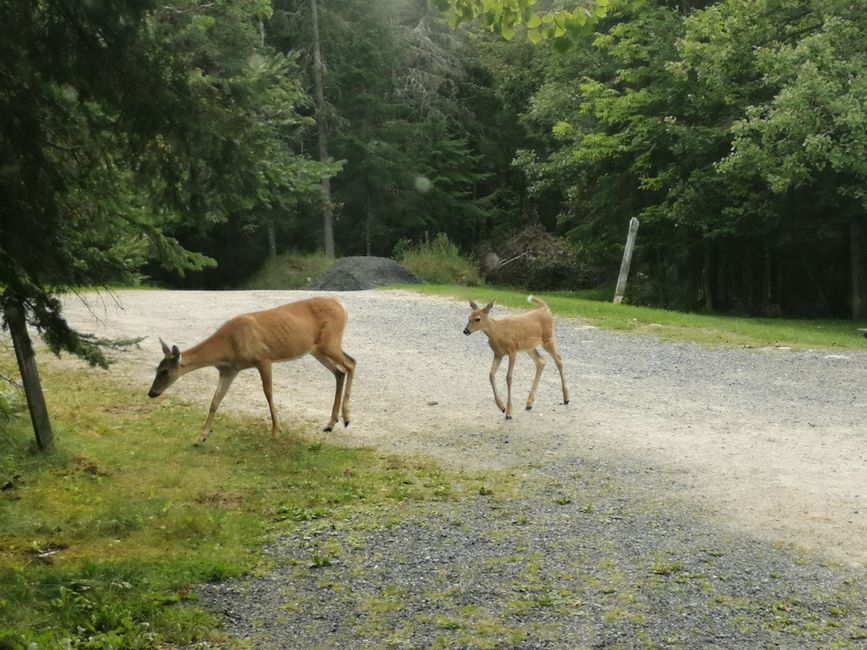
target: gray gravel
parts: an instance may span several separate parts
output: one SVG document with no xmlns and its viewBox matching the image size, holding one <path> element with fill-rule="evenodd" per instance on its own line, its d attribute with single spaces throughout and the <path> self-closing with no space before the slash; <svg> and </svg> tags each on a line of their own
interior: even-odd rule
<svg viewBox="0 0 867 650">
<path fill-rule="evenodd" d="M 530 358 L 520 358 L 515 373 L 515 420 L 506 423 L 494 405 L 487 378 L 491 355 L 484 337 L 461 335 L 470 308 L 460 303 L 401 292 L 361 291 L 337 294 L 350 313 L 344 348 L 360 362 L 353 393 L 353 426 L 320 439 L 396 452 L 429 454 L 447 466 L 514 472 L 526 478 L 525 496 L 512 502 L 488 495 L 464 502 L 434 504 L 390 529 L 367 530 L 363 513 L 333 529 L 317 521 L 300 524 L 268 548 L 277 568 L 264 577 L 203 589 L 203 601 L 226 613 L 227 629 L 264 647 L 480 647 L 479 633 L 495 640 L 488 647 L 765 647 L 867 647 L 864 580 L 867 563 L 867 410 L 867 356 L 863 352 L 716 349 L 594 329 L 578 321 L 557 320 L 557 337 L 573 399 L 569 407 L 558 403 L 559 383 L 552 363 L 546 368 L 533 412 L 522 410 L 533 374 Z M 306 297 L 310 292 L 145 292 L 118 293 L 121 309 L 110 301 L 85 308 L 71 300 L 66 311 L 74 325 L 103 334 L 149 337 L 140 349 L 119 361 L 144 393 L 160 353 L 156 335 L 184 348 L 203 338 L 230 316 Z M 314 360 L 306 359 L 275 367 L 275 400 L 284 421 L 309 428 L 311 439 L 327 417 L 333 382 Z M 241 373 L 221 408 L 256 413 L 267 436 L 267 413 L 256 373 Z M 203 418 L 216 378 L 204 372 L 188 375 L 171 390 L 203 404 Z M 338 564 L 310 569 L 311 553 L 329 538 L 343 549 Z M 208 445 L 220 445 L 219 415 Z"/>
</svg>

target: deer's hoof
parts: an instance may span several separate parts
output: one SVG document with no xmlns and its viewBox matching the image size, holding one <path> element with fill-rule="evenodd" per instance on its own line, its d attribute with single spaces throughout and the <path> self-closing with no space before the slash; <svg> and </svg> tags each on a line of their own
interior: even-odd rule
<svg viewBox="0 0 867 650">
<path fill-rule="evenodd" d="M 505 419 L 507 420 L 511 420 L 513 419 L 511 415 L 506 415 Z"/>
<path fill-rule="evenodd" d="M 200 447 L 203 443 L 199 441 L 195 441 L 192 446 L 195 447 Z"/>
<path fill-rule="evenodd" d="M 569 400 L 564 400 L 564 405 L 568 405 L 569 404 Z"/>
<path fill-rule="evenodd" d="M 527 405 L 526 408 L 527 412 L 528 411 L 532 410 L 533 406 L 531 405 Z"/>
<path fill-rule="evenodd" d="M 350 421 L 348 420 L 344 420 L 344 427 L 348 427 L 350 425 Z"/>
<path fill-rule="evenodd" d="M 331 432 L 333 429 L 334 428 L 330 425 L 328 425 L 323 428 L 323 432 Z"/>
</svg>

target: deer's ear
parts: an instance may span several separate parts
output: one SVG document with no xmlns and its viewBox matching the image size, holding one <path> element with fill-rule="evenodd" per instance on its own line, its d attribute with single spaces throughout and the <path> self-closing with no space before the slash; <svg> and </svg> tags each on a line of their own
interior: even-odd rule
<svg viewBox="0 0 867 650">
<path fill-rule="evenodd" d="M 478 308 L 477 304 L 472 300 L 469 300 L 469 304 L 470 306 L 473 310 L 477 310 Z"/>
<path fill-rule="evenodd" d="M 159 339 L 164 355 L 167 357 L 171 356 L 172 352 L 168 345 L 160 338 Z"/>
<path fill-rule="evenodd" d="M 175 360 L 179 359 L 180 355 L 180 351 L 178 347 L 174 345 L 171 350 L 171 355 Z"/>
<path fill-rule="evenodd" d="M 495 302 L 495 300 L 493 300 L 485 306 L 483 310 L 486 314 L 489 313 L 494 306 Z"/>
</svg>

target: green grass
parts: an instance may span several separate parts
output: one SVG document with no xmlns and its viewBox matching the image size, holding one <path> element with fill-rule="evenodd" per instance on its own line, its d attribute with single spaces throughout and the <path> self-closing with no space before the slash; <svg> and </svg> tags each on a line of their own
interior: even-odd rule
<svg viewBox="0 0 867 650">
<path fill-rule="evenodd" d="M 263 422 L 221 412 L 213 434 L 204 448 L 190 445 L 203 421 L 204 410 L 170 398 L 152 402 L 123 378 L 102 371 L 62 368 L 43 363 L 41 373 L 56 435 L 56 449 L 46 454 L 35 451 L 32 432 L 19 395 L 17 412 L 0 427 L 0 648 L 61 647 L 67 638 L 72 647 L 140 648 L 185 643 L 204 638 L 220 641 L 210 614 L 195 606 L 195 585 L 239 575 L 262 561 L 257 547 L 271 532 L 304 525 L 314 519 L 338 523 L 349 514 L 363 514 L 372 523 L 426 503 L 475 496 L 492 478 L 444 472 L 427 461 L 385 456 L 372 450 L 341 448 L 286 431 L 274 441 Z M 16 376 L 14 361 L 9 351 L 0 350 L 0 375 Z M 329 562 L 329 548 L 318 561 Z"/>
<path fill-rule="evenodd" d="M 244 283 L 242 289 L 305 289 L 310 287 L 313 282 L 333 265 L 334 260 L 323 254 L 311 254 L 285 253 L 266 261 L 259 270 Z"/>
<path fill-rule="evenodd" d="M 839 320 L 812 320 L 753 318 L 695 314 L 627 305 L 617 305 L 601 300 L 598 291 L 568 293 L 538 293 L 557 316 L 575 318 L 597 327 L 652 335 L 665 340 L 686 340 L 705 344 L 750 347 L 780 346 L 802 349 L 807 348 L 867 350 L 867 340 L 855 329 L 865 324 Z M 470 298 L 481 304 L 494 298 L 502 306 L 522 309 L 530 308 L 526 300 L 529 292 L 484 287 L 480 288 L 430 284 L 426 285 L 409 285 L 400 287 L 426 294 L 448 296 L 464 300 Z"/>
<path fill-rule="evenodd" d="M 413 245 L 405 239 L 395 247 L 395 256 L 400 264 L 426 282 L 437 284 L 449 283 L 465 286 L 478 286 L 484 284 L 478 268 L 472 261 L 461 255 L 457 246 L 450 241 L 444 233 L 439 233 L 432 241 Z"/>
</svg>

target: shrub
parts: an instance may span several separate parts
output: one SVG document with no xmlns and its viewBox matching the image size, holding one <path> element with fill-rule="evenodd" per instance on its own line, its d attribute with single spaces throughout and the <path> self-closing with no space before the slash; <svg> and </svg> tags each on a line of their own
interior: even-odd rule
<svg viewBox="0 0 867 650">
<path fill-rule="evenodd" d="M 395 257 L 403 266 L 426 282 L 437 284 L 456 284 L 468 286 L 480 286 L 483 281 L 476 265 L 469 259 L 461 255 L 456 245 L 452 243 L 444 233 L 440 233 L 431 241 L 414 245 L 408 240 L 400 240 L 395 247 L 394 252 Z"/>
<path fill-rule="evenodd" d="M 321 253 L 303 254 L 292 252 L 279 255 L 275 258 L 267 260 L 242 286 L 246 289 L 303 289 L 310 288 L 316 279 L 320 276 L 333 264 L 334 260 Z"/>
</svg>

